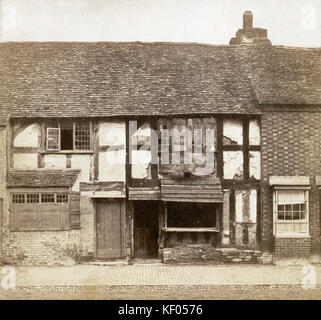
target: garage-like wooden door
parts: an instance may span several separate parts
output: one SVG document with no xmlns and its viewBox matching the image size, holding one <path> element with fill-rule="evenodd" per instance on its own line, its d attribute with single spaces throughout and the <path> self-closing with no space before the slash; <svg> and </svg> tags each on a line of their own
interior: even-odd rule
<svg viewBox="0 0 321 320">
<path fill-rule="evenodd" d="M 120 258 L 122 255 L 122 213 L 123 207 L 120 201 L 115 201 L 113 202 L 98 202 L 96 207 L 97 209 L 97 214 L 96 218 L 97 226 L 97 248 L 96 252 L 97 258 Z"/>
</svg>

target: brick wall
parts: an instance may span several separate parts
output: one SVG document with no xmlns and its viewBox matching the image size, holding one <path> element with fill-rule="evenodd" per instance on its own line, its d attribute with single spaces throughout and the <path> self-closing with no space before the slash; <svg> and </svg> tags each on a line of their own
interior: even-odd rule
<svg viewBox="0 0 321 320">
<path fill-rule="evenodd" d="M 82 197 L 80 202 L 81 210 L 81 229 L 77 230 L 63 231 L 39 231 L 10 232 L 8 223 L 9 219 L 9 210 L 5 211 L 3 232 L 4 236 L 3 242 L 4 254 L 4 261 L 11 264 L 30 265 L 61 265 L 72 264 L 93 258 L 95 249 L 94 208 L 93 202 L 90 198 Z"/>
<path fill-rule="evenodd" d="M 315 108 L 288 108 L 284 106 L 277 108 L 271 108 L 265 107 L 262 116 L 261 132 L 262 142 L 262 151 L 261 212 L 261 236 L 263 249 L 269 250 L 273 250 L 273 228 L 272 191 L 269 185 L 269 176 L 275 175 L 286 176 L 309 176 L 312 186 L 310 193 L 310 222 L 311 248 L 312 252 L 319 252 L 320 248 L 320 221 L 319 198 L 319 191 L 315 183 L 315 176 L 321 175 L 321 109 Z M 288 244 L 291 241 L 297 242 L 292 239 L 282 243 Z M 304 248 L 309 251 L 309 246 Z"/>
<path fill-rule="evenodd" d="M 310 254 L 311 244 L 310 238 L 275 238 L 275 253 L 276 257 L 306 257 L 308 258 Z"/>
</svg>

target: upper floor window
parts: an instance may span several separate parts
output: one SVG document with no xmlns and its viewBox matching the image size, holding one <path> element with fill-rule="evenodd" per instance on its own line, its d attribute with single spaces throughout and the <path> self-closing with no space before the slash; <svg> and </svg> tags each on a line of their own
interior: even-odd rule
<svg viewBox="0 0 321 320">
<path fill-rule="evenodd" d="M 67 151 L 78 150 L 91 150 L 91 123 L 83 121 L 62 121 L 53 124 L 47 125 L 46 130 L 46 149 L 49 150 L 56 151 L 63 150 Z"/>
</svg>

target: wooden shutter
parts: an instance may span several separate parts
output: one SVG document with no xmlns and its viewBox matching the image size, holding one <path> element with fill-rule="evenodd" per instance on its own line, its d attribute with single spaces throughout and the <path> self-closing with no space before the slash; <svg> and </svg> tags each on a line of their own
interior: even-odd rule
<svg viewBox="0 0 321 320">
<path fill-rule="evenodd" d="M 70 195 L 70 229 L 76 229 L 80 228 L 81 223 L 80 222 L 80 193 L 78 192 L 71 192 Z"/>
<path fill-rule="evenodd" d="M 70 229 L 69 206 L 68 202 L 61 203 L 57 203 L 44 202 L 40 203 L 11 203 L 10 208 L 10 230 L 15 231 L 53 231 L 68 230 Z"/>
</svg>

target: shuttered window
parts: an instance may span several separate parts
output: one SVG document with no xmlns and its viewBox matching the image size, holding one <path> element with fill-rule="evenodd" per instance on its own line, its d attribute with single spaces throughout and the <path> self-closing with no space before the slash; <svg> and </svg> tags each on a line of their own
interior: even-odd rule
<svg viewBox="0 0 321 320">
<path fill-rule="evenodd" d="M 80 193 L 75 192 L 71 192 L 73 193 L 70 193 L 70 228 L 72 229 L 76 229 L 80 228 L 81 225 L 80 220 Z"/>
<path fill-rule="evenodd" d="M 10 211 L 10 229 L 13 231 L 30 231 L 69 230 L 75 228 L 80 228 L 80 193 L 67 193 L 47 192 L 45 193 L 16 193 L 12 194 Z"/>
</svg>

